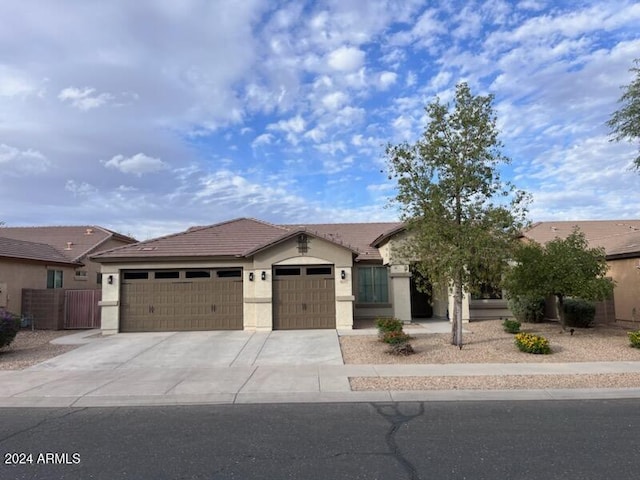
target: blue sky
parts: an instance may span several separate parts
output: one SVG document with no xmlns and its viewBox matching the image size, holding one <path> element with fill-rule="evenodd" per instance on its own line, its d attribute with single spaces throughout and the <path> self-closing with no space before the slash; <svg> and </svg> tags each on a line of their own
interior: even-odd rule
<svg viewBox="0 0 640 480">
<path fill-rule="evenodd" d="M 281 1 L 129 0 L 94 1 L 3 0 L 0 7 L 0 151 L 0 219 L 10 226 L 96 224 L 144 239 L 244 215 L 278 223 L 358 222 L 397 220 L 396 211 L 385 207 L 394 187 L 380 170 L 384 168 L 384 144 L 417 140 L 425 125 L 424 106 L 436 97 L 449 102 L 456 83 L 467 80 L 474 94 L 493 93 L 505 153 L 513 160 L 505 176 L 533 196 L 530 220 L 613 219 L 640 218 L 640 174 L 629 170 L 636 151 L 635 145 L 610 143 L 606 120 L 616 108 L 622 85 L 631 82 L 630 66 L 640 54 L 640 4 L 626 1 L 393 1 L 389 0 Z"/>
</svg>

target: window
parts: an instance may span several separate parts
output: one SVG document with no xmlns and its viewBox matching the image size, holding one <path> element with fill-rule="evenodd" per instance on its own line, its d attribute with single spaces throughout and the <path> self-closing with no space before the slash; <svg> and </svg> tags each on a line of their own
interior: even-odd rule
<svg viewBox="0 0 640 480">
<path fill-rule="evenodd" d="M 96 277 L 96 281 L 97 285 L 102 285 L 102 273 L 98 272 Z"/>
<path fill-rule="evenodd" d="M 81 280 L 86 281 L 88 278 L 88 272 L 85 270 L 76 270 L 74 273 L 74 279 L 77 280 Z"/>
<path fill-rule="evenodd" d="M 388 303 L 388 273 L 386 267 L 358 267 L 358 303 Z"/>
<path fill-rule="evenodd" d="M 179 272 L 177 271 L 158 271 L 154 273 L 154 278 L 157 279 L 178 279 L 179 277 Z"/>
<path fill-rule="evenodd" d="M 307 275 L 331 275 L 332 271 L 332 267 L 328 266 L 330 267 L 307 267 L 306 271 Z"/>
<path fill-rule="evenodd" d="M 189 279 L 198 278 L 208 278 L 212 277 L 210 271 L 206 270 L 193 270 L 191 271 L 186 271 L 185 274 L 185 278 Z"/>
<path fill-rule="evenodd" d="M 481 284 L 479 292 L 472 293 L 471 298 L 473 300 L 498 300 L 503 299 L 502 289 L 489 284 Z"/>
<path fill-rule="evenodd" d="M 275 269 L 275 275 L 280 276 L 297 276 L 301 275 L 301 269 L 299 268 L 285 267 L 279 267 Z"/>
<path fill-rule="evenodd" d="M 63 288 L 63 271 L 59 270 L 47 270 L 47 288 L 52 289 Z"/>
<path fill-rule="evenodd" d="M 130 271 L 126 271 L 123 275 L 124 280 L 142 280 L 150 278 L 148 272 Z"/>
<path fill-rule="evenodd" d="M 220 270 L 216 272 L 217 277 L 220 278 L 237 278 L 242 276 L 242 271 L 239 269 L 235 269 L 233 270 Z"/>
</svg>

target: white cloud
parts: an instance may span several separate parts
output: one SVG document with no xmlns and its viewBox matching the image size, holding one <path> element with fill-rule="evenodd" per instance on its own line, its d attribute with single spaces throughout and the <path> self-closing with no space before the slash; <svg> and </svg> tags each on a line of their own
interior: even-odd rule
<svg viewBox="0 0 640 480">
<path fill-rule="evenodd" d="M 327 60 L 328 65 L 335 70 L 343 72 L 352 72 L 358 70 L 363 66 L 365 57 L 365 52 L 355 47 L 351 47 L 343 46 L 329 53 Z"/>
<path fill-rule="evenodd" d="M 92 195 L 97 193 L 98 191 L 96 187 L 86 182 L 77 183 L 73 180 L 68 180 L 65 184 L 65 190 L 69 191 L 75 196 L 87 196 Z"/>
<path fill-rule="evenodd" d="M 291 118 L 267 125 L 268 130 L 285 132 L 286 138 L 292 145 L 297 145 L 299 141 L 298 134 L 302 133 L 305 129 L 306 123 L 300 114 Z"/>
<path fill-rule="evenodd" d="M 104 163 L 105 167 L 117 169 L 123 173 L 134 174 L 141 177 L 143 174 L 159 172 L 168 168 L 167 164 L 158 158 L 148 156 L 142 153 L 138 153 L 130 157 L 126 157 L 122 155 L 116 155 Z"/>
<path fill-rule="evenodd" d="M 378 79 L 378 85 L 380 89 L 385 90 L 395 83 L 397 79 L 397 74 L 394 72 L 386 71 L 379 74 Z"/>
<path fill-rule="evenodd" d="M 0 64 L 0 97 L 11 97 L 27 95 L 34 93 L 37 88 L 35 83 L 24 72 L 6 65 Z"/>
<path fill-rule="evenodd" d="M 22 150 L 4 143 L 0 145 L 0 164 L 3 168 L 0 174 L 4 174 L 16 176 L 27 174 L 40 174 L 44 173 L 49 169 L 50 163 L 48 159 L 40 152 L 33 149 Z"/>
<path fill-rule="evenodd" d="M 251 144 L 252 147 L 255 148 L 265 145 L 269 145 L 272 143 L 273 139 L 273 135 L 272 135 L 268 133 L 264 133 L 256 137 Z"/>
<path fill-rule="evenodd" d="M 86 87 L 82 89 L 74 87 L 68 87 L 59 92 L 58 99 L 63 102 L 68 100 L 72 106 L 80 110 L 85 111 L 99 107 L 114 99 L 114 96 L 108 93 L 104 93 L 96 94 L 96 90 L 94 88 Z"/>
<path fill-rule="evenodd" d="M 348 96 L 344 92 L 338 91 L 326 95 L 322 98 L 322 102 L 323 106 L 329 110 L 336 110 L 345 104 L 348 100 Z"/>
</svg>

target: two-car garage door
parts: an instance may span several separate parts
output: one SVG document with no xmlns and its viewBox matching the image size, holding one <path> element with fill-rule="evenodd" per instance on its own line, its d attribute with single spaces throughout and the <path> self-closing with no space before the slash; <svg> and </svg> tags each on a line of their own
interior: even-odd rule
<svg viewBox="0 0 640 480">
<path fill-rule="evenodd" d="M 222 269 L 147 270 L 137 270 L 123 271 L 122 278 L 120 325 L 121 332 L 243 329 L 243 301 L 242 270 L 238 268 Z"/>
</svg>

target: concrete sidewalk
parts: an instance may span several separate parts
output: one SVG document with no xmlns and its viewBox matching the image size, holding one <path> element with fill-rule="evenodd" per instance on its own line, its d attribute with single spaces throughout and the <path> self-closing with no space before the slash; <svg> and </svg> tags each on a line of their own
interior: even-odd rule
<svg viewBox="0 0 640 480">
<path fill-rule="evenodd" d="M 57 339 L 57 343 L 79 344 L 92 343 L 22 371 L 0 371 L 0 407 L 80 407 L 154 405 L 324 402 L 363 402 L 585 399 L 640 398 L 640 388 L 614 389 L 478 390 L 382 391 L 351 391 L 349 377 L 466 376 L 640 373 L 640 362 L 538 363 L 371 365 L 345 365 L 334 353 L 327 356 L 326 351 L 336 351 L 337 336 L 310 331 L 305 333 L 281 334 L 239 332 L 238 336 L 215 331 L 207 335 L 222 339 L 219 351 L 211 352 L 210 344 L 206 344 L 207 332 L 200 332 L 193 338 L 189 335 L 155 334 L 128 334 L 118 337 L 96 337 L 94 332 L 82 332 Z M 190 361 L 179 361 L 186 344 L 194 354 Z M 438 329 L 449 327 L 430 322 L 427 328 Z M 315 364 L 301 363 L 300 358 L 313 358 Z M 360 334 L 357 330 L 347 334 Z"/>
<path fill-rule="evenodd" d="M 640 362 L 600 362 L 596 363 L 554 364 L 459 364 L 437 365 L 325 365 L 269 366 L 260 365 L 210 368 L 148 368 L 97 370 L 42 370 L 0 371 L 0 407 L 72 407 L 199 404 L 278 403 L 313 402 L 384 402 L 407 401 L 498 400 L 640 398 L 640 389 L 493 390 L 407 391 L 377 391 L 373 392 L 351 391 L 348 377 L 496 375 L 523 375 L 606 373 L 640 373 Z"/>
</svg>

